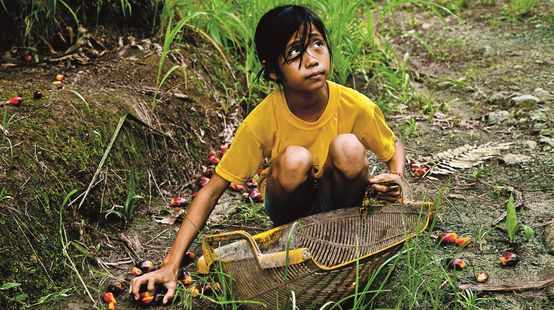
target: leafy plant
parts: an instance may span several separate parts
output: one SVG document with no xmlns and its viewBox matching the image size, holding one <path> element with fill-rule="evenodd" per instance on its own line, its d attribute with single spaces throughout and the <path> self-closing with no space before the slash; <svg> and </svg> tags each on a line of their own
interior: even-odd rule
<svg viewBox="0 0 554 310">
<path fill-rule="evenodd" d="M 127 192 L 127 197 L 124 205 L 123 212 L 124 215 L 126 220 L 131 221 L 134 216 L 135 210 L 137 205 L 137 201 L 144 198 L 143 196 L 139 195 L 136 194 L 136 182 L 135 178 L 136 178 L 134 173 L 131 173 L 129 178 L 129 182 Z"/>
<path fill-rule="evenodd" d="M 525 238 L 528 240 L 532 238 L 534 234 L 534 232 L 532 228 L 528 226 L 521 223 L 517 223 L 517 213 L 514 202 L 513 195 L 510 195 L 507 204 L 507 210 L 505 222 L 508 236 L 510 243 L 513 243 L 519 231 L 523 230 Z"/>
</svg>

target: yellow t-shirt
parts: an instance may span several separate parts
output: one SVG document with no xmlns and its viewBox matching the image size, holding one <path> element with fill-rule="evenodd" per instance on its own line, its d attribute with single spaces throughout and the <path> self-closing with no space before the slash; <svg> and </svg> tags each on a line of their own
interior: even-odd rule
<svg viewBox="0 0 554 310">
<path fill-rule="evenodd" d="M 314 122 L 307 122 L 295 116 L 288 107 L 282 90 L 275 90 L 250 112 L 238 128 L 230 148 L 216 168 L 216 173 L 230 182 L 242 184 L 255 174 L 267 158 L 270 164 L 272 158 L 274 158 L 289 146 L 302 146 L 308 149 L 313 158 L 314 167 L 316 172 L 315 177 L 320 178 L 324 172 L 322 168 L 327 158 L 329 145 L 338 134 L 354 133 L 365 148 L 371 150 L 381 161 L 385 162 L 391 159 L 395 152 L 394 145 L 396 138 L 394 134 L 384 121 L 384 117 L 379 107 L 364 95 L 353 89 L 328 81 L 329 91 L 329 97 L 327 106 L 320 119 Z M 260 192 L 265 196 L 265 189 L 260 187 Z"/>
</svg>

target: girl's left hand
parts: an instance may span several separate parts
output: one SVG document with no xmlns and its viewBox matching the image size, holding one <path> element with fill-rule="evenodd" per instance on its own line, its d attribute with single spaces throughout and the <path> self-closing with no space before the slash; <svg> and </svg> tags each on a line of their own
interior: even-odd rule
<svg viewBox="0 0 554 310">
<path fill-rule="evenodd" d="M 394 183 L 388 181 L 400 180 L 401 178 L 398 174 L 385 173 L 370 178 L 369 181 L 370 185 L 373 189 L 376 194 L 376 198 L 382 200 L 389 201 L 393 202 L 398 200 L 401 194 L 399 186 Z"/>
</svg>

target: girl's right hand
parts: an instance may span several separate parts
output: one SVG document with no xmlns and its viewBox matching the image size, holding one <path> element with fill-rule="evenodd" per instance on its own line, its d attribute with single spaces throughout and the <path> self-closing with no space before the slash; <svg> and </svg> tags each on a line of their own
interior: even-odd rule
<svg viewBox="0 0 554 310">
<path fill-rule="evenodd" d="M 132 279 L 129 292 L 135 300 L 139 300 L 139 292 L 142 285 L 147 284 L 147 290 L 151 292 L 155 292 L 156 285 L 162 285 L 166 287 L 167 291 L 163 299 L 163 304 L 165 304 L 171 300 L 174 296 L 177 285 L 176 278 L 177 280 L 177 273 L 171 268 L 166 267 L 162 266 L 161 268 L 155 271 L 147 273 L 139 277 Z"/>
</svg>

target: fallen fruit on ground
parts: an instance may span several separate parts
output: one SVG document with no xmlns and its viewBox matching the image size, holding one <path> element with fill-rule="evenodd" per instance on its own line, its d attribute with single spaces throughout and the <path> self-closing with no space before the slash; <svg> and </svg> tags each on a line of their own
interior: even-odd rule
<svg viewBox="0 0 554 310">
<path fill-rule="evenodd" d="M 253 188 L 249 195 L 250 200 L 251 198 L 252 200 L 252 201 L 256 203 L 260 203 L 263 202 L 263 199 L 258 189 L 257 188 Z"/>
<path fill-rule="evenodd" d="M 465 268 L 466 266 L 466 264 L 464 260 L 460 258 L 454 258 L 451 263 L 452 267 L 456 269 L 457 270 L 461 270 Z"/>
<path fill-rule="evenodd" d="M 457 238 L 455 242 L 458 247 L 463 247 L 470 243 L 471 242 L 471 238 L 466 236 L 464 237 Z"/>
<path fill-rule="evenodd" d="M 142 304 L 147 305 L 151 304 L 154 300 L 154 296 L 151 292 L 147 291 L 145 292 L 144 292 L 139 295 L 139 299 Z"/>
<path fill-rule="evenodd" d="M 22 98 L 18 96 L 14 96 L 6 101 L 6 104 L 11 105 L 20 105 L 23 101 L 23 99 Z"/>
<path fill-rule="evenodd" d="M 152 261 L 148 260 L 144 260 L 140 262 L 139 261 L 138 267 L 143 273 L 147 273 L 153 270 L 154 269 L 154 265 Z"/>
<path fill-rule="evenodd" d="M 116 303 L 115 301 L 110 303 L 108 305 L 108 310 L 116 310 Z"/>
<path fill-rule="evenodd" d="M 501 266 L 506 267 L 511 267 L 516 265 L 519 261 L 519 256 L 516 254 L 511 252 L 507 252 L 505 253 L 499 257 L 499 259 Z"/>
<path fill-rule="evenodd" d="M 202 176 L 204 177 L 200 177 L 199 181 L 198 179 L 198 184 L 200 187 L 204 187 L 209 181 L 210 179 L 206 177 Z"/>
<path fill-rule="evenodd" d="M 198 297 L 200 295 L 200 291 L 196 285 L 193 285 L 188 288 L 190 292 L 192 297 Z"/>
<path fill-rule="evenodd" d="M 171 207 L 182 207 L 186 206 L 189 202 L 187 198 L 178 196 L 171 198 L 171 199 L 170 203 Z"/>
<path fill-rule="evenodd" d="M 124 291 L 123 286 L 118 280 L 110 282 L 107 286 L 107 291 L 113 293 L 116 297 L 118 296 Z"/>
<path fill-rule="evenodd" d="M 192 286 L 193 280 L 191 274 L 188 272 L 181 272 L 183 273 L 179 276 L 179 280 L 185 287 L 189 287 L 191 284 Z"/>
<path fill-rule="evenodd" d="M 184 266 L 185 266 L 191 263 L 195 257 L 195 253 L 192 251 L 187 251 L 184 256 L 181 265 Z"/>
<path fill-rule="evenodd" d="M 37 100 L 42 98 L 43 96 L 41 92 L 39 91 L 35 91 L 33 94 L 33 99 L 37 99 Z"/>
<path fill-rule="evenodd" d="M 64 79 L 64 75 L 60 74 L 57 74 L 55 78 L 56 81 L 63 81 Z"/>
<path fill-rule="evenodd" d="M 114 294 L 111 292 L 106 292 L 103 297 L 103 299 L 107 304 L 108 302 L 108 304 L 116 301 Z"/>
<path fill-rule="evenodd" d="M 480 283 L 484 283 L 488 280 L 489 276 L 490 275 L 486 272 L 479 272 L 476 276 L 476 281 Z"/>
<path fill-rule="evenodd" d="M 27 62 L 31 62 L 33 58 L 32 57 L 30 54 L 25 54 L 23 57 L 23 59 Z"/>
<path fill-rule="evenodd" d="M 230 187 L 234 190 L 238 192 L 241 192 L 246 190 L 246 187 L 242 185 L 234 183 L 231 183 Z"/>
<path fill-rule="evenodd" d="M 208 158 L 208 162 L 212 164 L 218 164 L 220 161 L 221 160 L 214 155 L 210 155 Z"/>
<path fill-rule="evenodd" d="M 455 233 L 450 232 L 448 233 L 442 233 L 438 236 L 438 240 L 440 244 L 449 244 L 456 243 L 457 238 L 457 234 Z"/>
<path fill-rule="evenodd" d="M 141 276 L 143 273 L 138 267 L 134 266 L 133 266 L 130 271 L 131 274 L 135 277 Z"/>
</svg>

